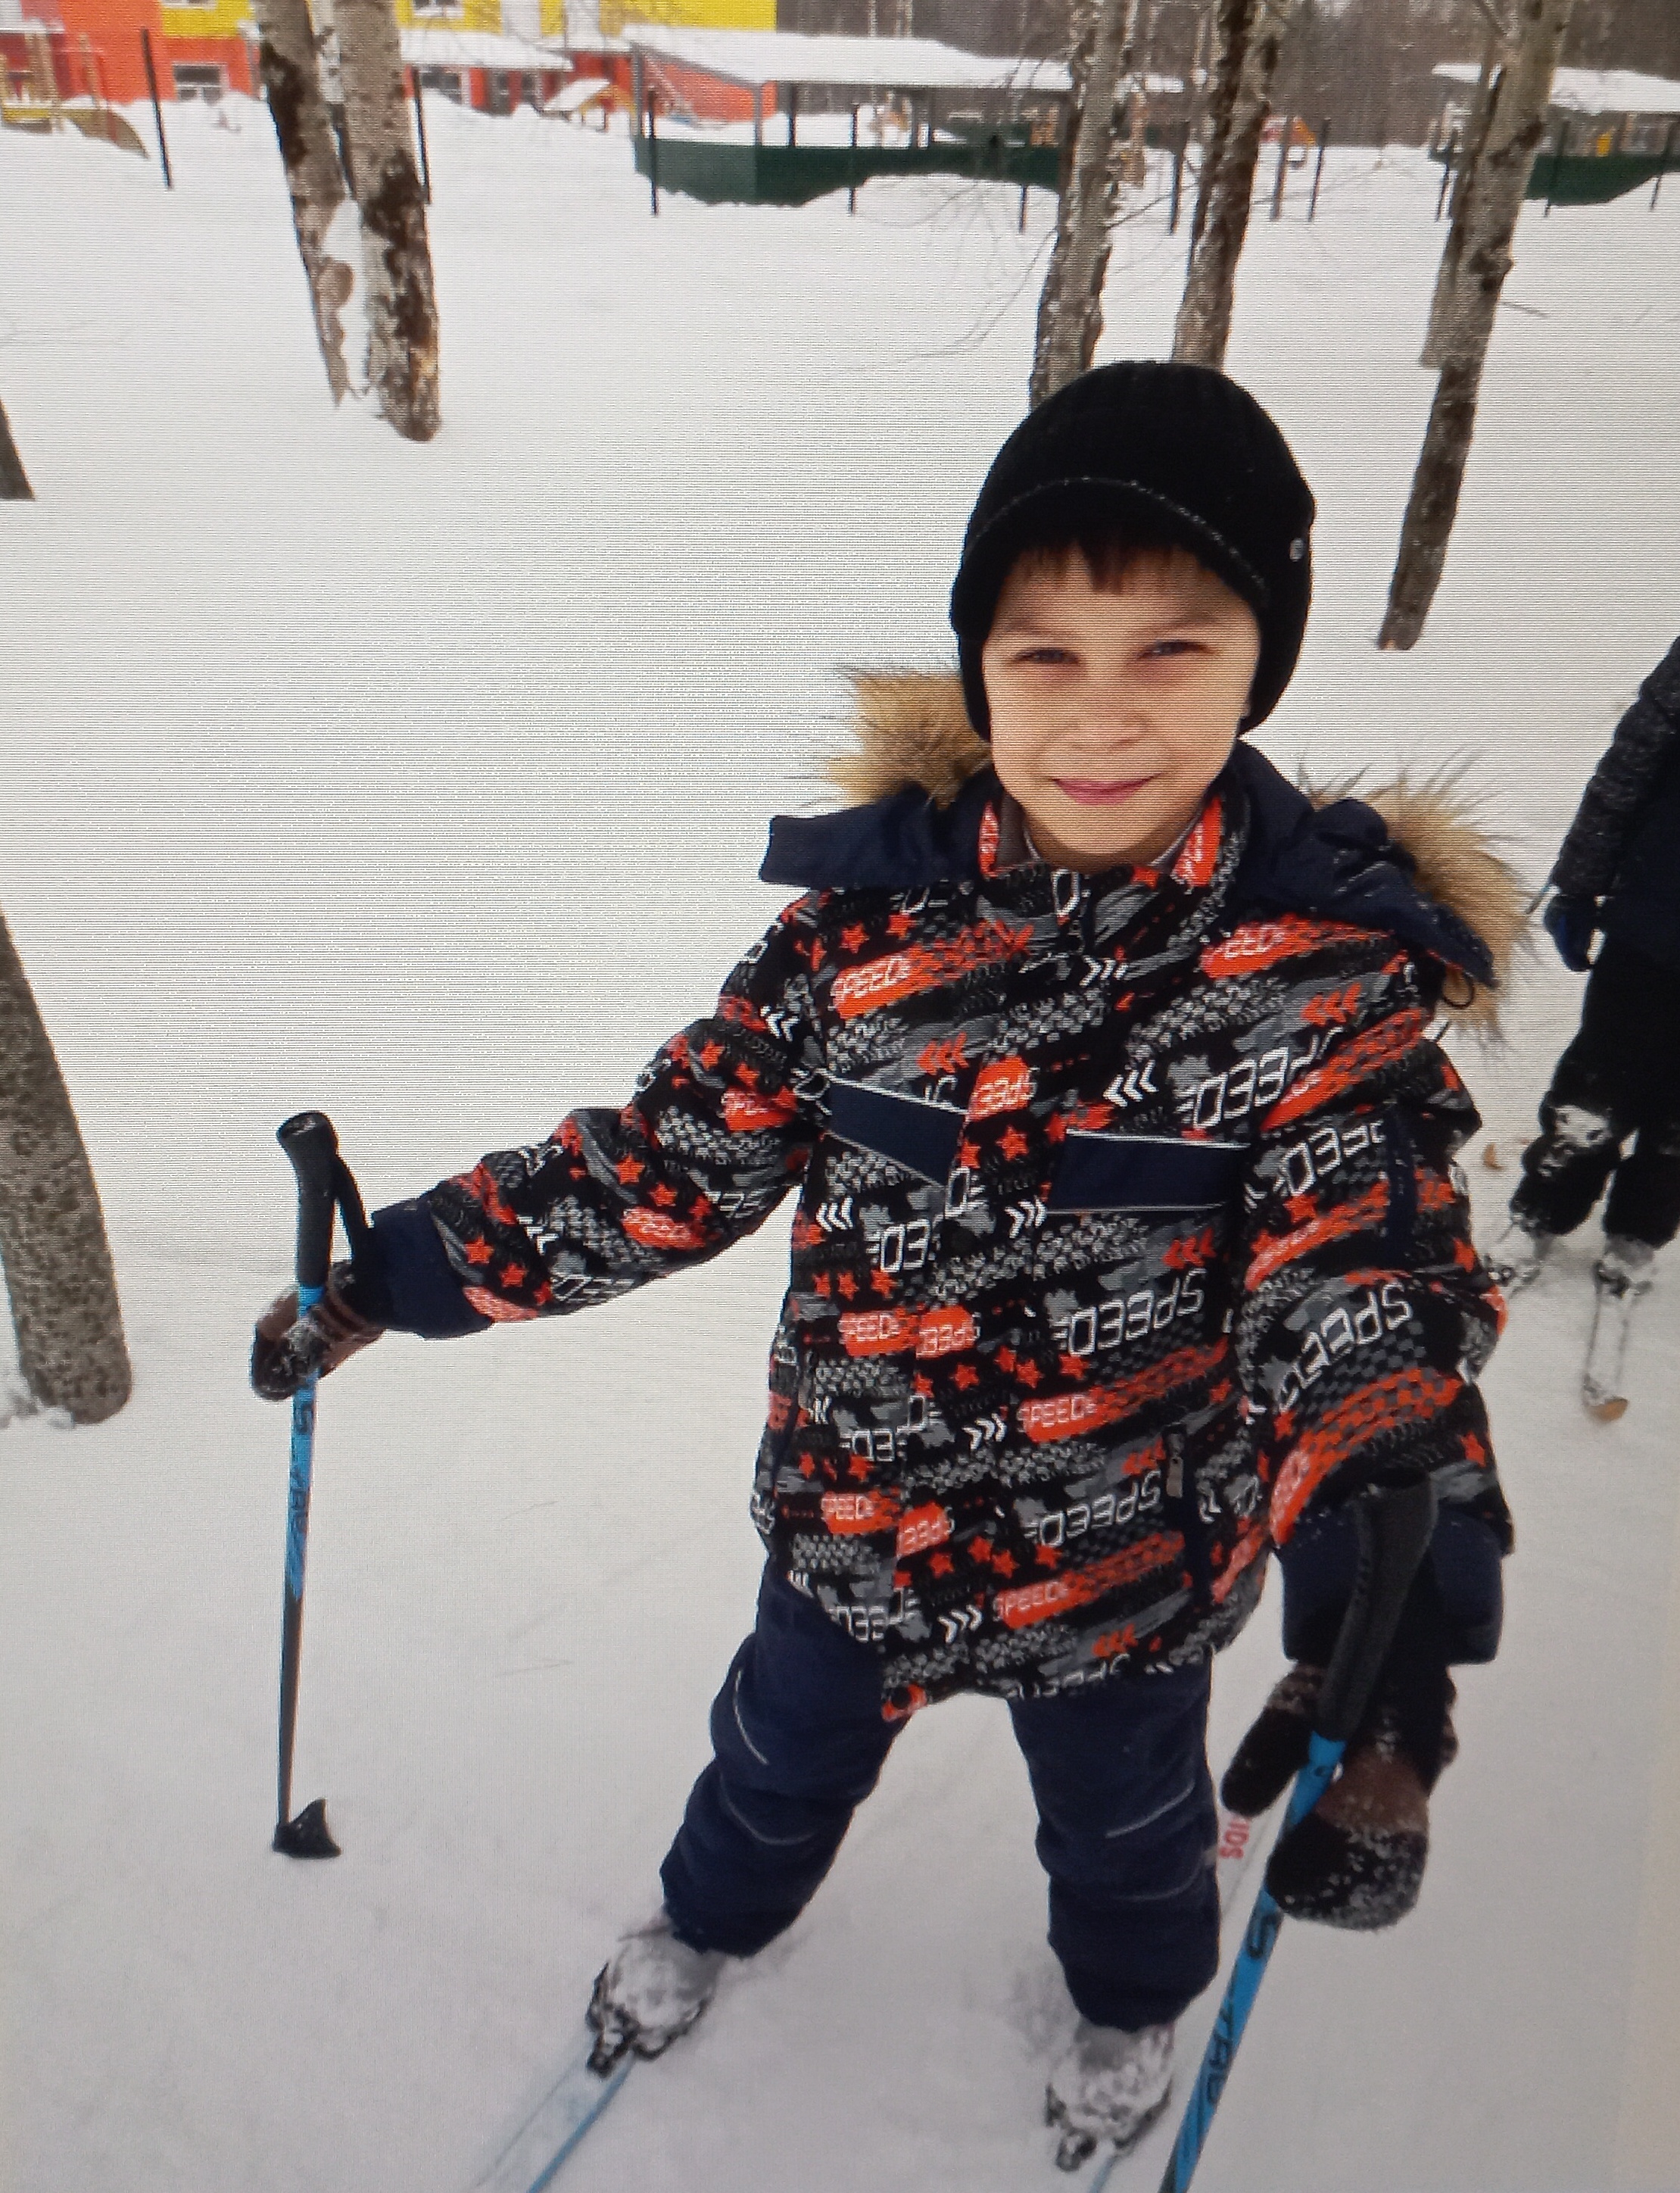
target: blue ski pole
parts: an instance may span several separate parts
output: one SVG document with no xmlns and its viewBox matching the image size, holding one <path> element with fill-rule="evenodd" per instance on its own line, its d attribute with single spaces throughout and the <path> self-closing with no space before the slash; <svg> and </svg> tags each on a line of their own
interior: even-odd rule
<svg viewBox="0 0 1680 2193">
<path fill-rule="evenodd" d="M 272 1848 L 296 1858 L 328 1858 L 340 1853 L 327 1826 L 324 1798 L 311 1801 L 294 1818 L 289 1813 L 300 1652 L 306 1553 L 312 1470 L 317 1377 L 311 1375 L 293 1398 L 279 1709 L 278 1802 Z M 342 1170 L 334 1130 L 325 1114 L 311 1110 L 289 1118 L 277 1131 L 277 1139 L 294 1168 L 299 1189 L 295 1278 L 300 1313 L 323 1299 L 329 1268 L 338 1177 Z"/>
<path fill-rule="evenodd" d="M 1306 1761 L 1295 1779 L 1280 1836 L 1287 1835 L 1323 1796 L 1368 1702 L 1389 1649 L 1415 1572 L 1429 1545 L 1435 1516 L 1434 1488 L 1426 1478 L 1374 1486 L 1354 1501 L 1360 1545 L 1357 1578 L 1320 1694 Z M 1159 2193 L 1187 2193 L 1283 1918 L 1283 1911 L 1262 1884 L 1186 2106 Z"/>
</svg>

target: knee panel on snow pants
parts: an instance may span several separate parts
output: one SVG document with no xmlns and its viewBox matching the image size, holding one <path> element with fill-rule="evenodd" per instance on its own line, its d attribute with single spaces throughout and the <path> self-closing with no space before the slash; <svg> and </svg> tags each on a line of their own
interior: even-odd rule
<svg viewBox="0 0 1680 2193">
<path fill-rule="evenodd" d="M 792 1923 L 828 1872 L 857 1807 L 873 1788 L 897 1730 L 883 1718 L 880 1661 L 871 1650 L 849 1639 L 815 1606 L 768 1568 L 761 1585 L 756 1627 L 739 1650 L 711 1710 L 714 1759 L 694 1785 L 682 1826 L 660 1869 L 666 1898 L 678 1936 L 694 1947 L 752 1955 Z"/>
<path fill-rule="evenodd" d="M 1204 1745 L 1211 1669 L 1204 1663 L 1157 1675 L 1116 1679 L 1051 1698 L 1011 1704 L 1014 1732 L 1028 1766 L 1040 1822 L 1036 1847 L 1049 1879 L 1050 1940 L 1080 2013 L 1094 2023 L 1132 2029 L 1173 2020 L 1216 1975 L 1219 1951 L 1219 1904 L 1214 1863 L 1218 1818 Z"/>
</svg>

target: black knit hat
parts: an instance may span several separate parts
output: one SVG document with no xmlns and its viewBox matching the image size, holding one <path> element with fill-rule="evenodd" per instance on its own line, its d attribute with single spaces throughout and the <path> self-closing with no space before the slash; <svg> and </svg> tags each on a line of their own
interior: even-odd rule
<svg viewBox="0 0 1680 2193">
<path fill-rule="evenodd" d="M 1183 546 L 1250 607 L 1260 627 L 1261 646 L 1243 729 L 1260 722 L 1277 704 L 1296 665 L 1310 604 L 1312 496 L 1277 426 L 1250 394 L 1216 369 L 1186 364 L 1128 360 L 1085 372 L 1046 400 L 1013 432 L 991 464 L 968 526 L 950 606 L 969 718 L 982 737 L 990 734 L 980 657 L 1003 583 L 1015 559 L 1029 547 L 1065 547 L 1094 530 L 1111 530 L 1140 543 Z"/>
</svg>

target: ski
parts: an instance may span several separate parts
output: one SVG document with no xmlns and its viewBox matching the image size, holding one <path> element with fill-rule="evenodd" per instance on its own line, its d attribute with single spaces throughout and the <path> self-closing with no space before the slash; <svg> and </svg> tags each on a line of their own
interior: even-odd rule
<svg viewBox="0 0 1680 2193">
<path fill-rule="evenodd" d="M 593 2036 L 586 2033 L 558 2076 L 471 2186 L 468 2193 L 545 2193 L 625 2083 L 637 2059 L 629 2053 L 603 2075 L 590 2068 Z M 1220 1899 L 1222 1934 L 1231 1928 L 1244 1880 L 1264 1841 L 1263 1821 L 1249 1819 L 1220 1807 L 1215 1864 Z M 1080 2168 L 1096 2146 L 1064 2140 L 1061 2153 L 1070 2158 L 1060 2166 L 1069 2170 Z M 1111 2152 L 1090 2182 L 1087 2193 L 1100 2193 L 1121 2155 Z"/>
<path fill-rule="evenodd" d="M 473 2181 L 469 2193 L 543 2193 L 627 2080 L 637 2059 L 628 2053 L 603 2075 L 590 2067 L 595 2036 L 586 2031 L 564 2069 L 482 2174 Z"/>
<path fill-rule="evenodd" d="M 1641 1285 L 1620 1275 L 1600 1272 L 1595 1274 L 1595 1302 L 1591 1328 L 1581 1381 L 1582 1403 L 1588 1416 L 1601 1423 L 1618 1421 L 1628 1409 L 1624 1367 L 1633 1306 L 1645 1289 Z"/>
<path fill-rule="evenodd" d="M 1246 1900 L 1242 1893 L 1257 1854 L 1266 1847 L 1268 1838 L 1263 1831 L 1277 1808 L 1254 1820 L 1231 1812 L 1220 1804 L 1215 1863 L 1220 1906 L 1222 1945 L 1220 1964 L 1223 1972 L 1246 1921 Z M 1103 2193 L 1116 2170 L 1135 2156 L 1149 2143 L 1161 2118 L 1157 2118 L 1125 2150 L 1111 2149 L 1084 2187 L 1083 2193 Z M 1095 2149 L 1094 2142 L 1077 2155 L 1073 2136 L 1066 2136 L 1057 2156 L 1059 2168 L 1077 2169 Z M 1197 2033 L 1195 2055 L 1186 2060 L 1199 2061 L 1206 2033 Z M 1211 2007 L 1217 2007 L 1218 1997 L 1210 1989 Z"/>
</svg>

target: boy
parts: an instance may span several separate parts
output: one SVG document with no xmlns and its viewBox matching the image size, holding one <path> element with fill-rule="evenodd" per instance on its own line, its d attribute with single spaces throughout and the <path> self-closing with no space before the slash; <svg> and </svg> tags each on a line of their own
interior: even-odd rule
<svg viewBox="0 0 1680 2193">
<path fill-rule="evenodd" d="M 1597 1280 L 1614 1293 L 1639 1295 L 1649 1285 L 1654 1255 L 1680 1228 L 1680 640 L 1676 641 L 1625 713 L 1582 798 L 1550 879 L 1554 892 L 1543 918 L 1566 967 L 1588 976 L 1579 1032 L 1559 1059 L 1540 1113 L 1541 1133 L 1523 1153 L 1523 1179 L 1510 1201 L 1511 1222 L 1489 1254 L 1489 1267 L 1509 1293 L 1533 1281 L 1557 1237 L 1579 1228 L 1608 1186 Z M 1591 942 L 1602 930 L 1604 941 L 1594 958 Z"/>
<path fill-rule="evenodd" d="M 1463 1085 L 1425 1032 L 1441 997 L 1493 978 L 1482 939 L 1419 890 L 1375 814 L 1349 801 L 1317 813 L 1237 736 L 1271 712 L 1294 669 L 1308 609 L 1312 500 L 1276 426 L 1234 383 L 1199 368 L 1127 363 L 1088 373 L 1042 406 L 1004 444 L 980 493 L 951 599 L 962 681 L 876 681 L 868 803 L 831 816 L 777 821 L 763 876 L 804 890 L 728 980 L 716 1012 L 666 1045 L 623 1110 L 574 1112 L 551 1137 L 379 1214 L 370 1248 L 307 1320 L 283 1297 L 260 1326 L 253 1377 L 277 1396 L 391 1326 L 437 1336 L 584 1307 L 717 1251 L 800 1189 L 752 1509 L 769 1553 L 757 1617 L 713 1707 L 714 1751 L 662 1869 L 663 1906 L 600 1973 L 590 2013 L 600 2060 L 660 2051 L 705 2008 L 725 1956 L 751 1956 L 789 1925 L 817 1887 L 906 1715 L 969 1688 L 1006 1699 L 1037 1801 L 1054 1946 L 1081 2018 L 1047 2099 L 1070 2167 L 1102 2139 L 1129 2145 L 1166 2104 L 1174 2021 L 1217 1970 L 1213 1792 L 1203 1750 L 1211 1657 L 1253 1611 L 1272 1546 L 1289 1572 L 1285 1678 L 1232 1763 L 1227 1801 L 1263 1807 L 1302 1761 L 1315 1692 L 1351 1583 L 1350 1490 L 1398 1463 L 1434 1476 L 1443 1518 L 1369 1718 L 1321 1808 L 1275 1852 L 1267 1878 L 1289 1910 L 1354 1927 L 1386 1925 L 1416 1899 L 1432 1781 L 1451 1751 L 1449 1660 L 1492 1656 L 1507 1523 L 1473 1377 L 1494 1343 L 1500 1305 L 1472 1251 L 1452 1154 L 1477 1124 Z"/>
</svg>

